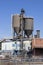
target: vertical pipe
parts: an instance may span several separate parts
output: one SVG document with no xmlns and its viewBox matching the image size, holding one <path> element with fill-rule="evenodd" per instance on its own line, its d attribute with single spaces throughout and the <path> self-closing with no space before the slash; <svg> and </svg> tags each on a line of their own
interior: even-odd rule
<svg viewBox="0 0 43 65">
<path fill-rule="evenodd" d="M 21 22 L 20 20 L 21 26 L 21 51 L 23 48 L 23 39 L 22 41 L 23 35 L 23 15 L 21 15 Z"/>
<path fill-rule="evenodd" d="M 11 33 L 13 37 L 13 32 L 12 21 L 13 13 L 11 16 Z"/>
<path fill-rule="evenodd" d="M 34 39 L 34 58 L 35 56 L 35 37 Z"/>
<path fill-rule="evenodd" d="M 25 12 L 23 8 L 22 7 L 20 16 L 21 20 L 20 19 L 21 27 L 21 50 L 23 50 L 23 18 L 24 12 Z"/>
</svg>

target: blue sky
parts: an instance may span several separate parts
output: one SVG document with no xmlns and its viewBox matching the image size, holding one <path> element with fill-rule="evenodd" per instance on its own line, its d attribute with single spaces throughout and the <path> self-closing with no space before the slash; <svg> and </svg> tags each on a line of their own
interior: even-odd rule
<svg viewBox="0 0 43 65">
<path fill-rule="evenodd" d="M 35 18 L 34 19 L 34 34 L 37 32 L 35 32 L 38 28 L 40 31 L 40 35 L 43 39 L 43 0 L 0 0 L 0 39 L 3 38 L 7 37 L 11 37 L 12 36 L 11 27 L 11 15 L 13 14 L 17 14 L 15 13 L 19 14 L 20 13 L 20 9 L 23 8 L 24 8 L 25 12 L 25 15 L 31 17 Z"/>
</svg>

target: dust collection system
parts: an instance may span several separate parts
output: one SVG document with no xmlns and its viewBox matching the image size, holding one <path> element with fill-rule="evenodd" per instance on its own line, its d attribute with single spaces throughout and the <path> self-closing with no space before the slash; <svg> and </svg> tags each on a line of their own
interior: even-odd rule
<svg viewBox="0 0 43 65">
<path fill-rule="evenodd" d="M 18 14 L 12 16 L 12 29 L 13 29 L 13 39 L 15 39 L 15 34 L 16 34 L 16 40 L 19 39 L 21 40 L 21 49 L 23 49 L 23 40 L 25 40 L 26 41 L 27 39 L 29 40 L 29 38 L 31 39 L 32 38 L 32 33 L 33 33 L 33 18 L 30 17 L 27 17 L 25 16 L 25 12 L 23 8 L 21 9 L 21 13 L 19 15 Z M 30 37 L 31 37 L 31 38 Z"/>
</svg>

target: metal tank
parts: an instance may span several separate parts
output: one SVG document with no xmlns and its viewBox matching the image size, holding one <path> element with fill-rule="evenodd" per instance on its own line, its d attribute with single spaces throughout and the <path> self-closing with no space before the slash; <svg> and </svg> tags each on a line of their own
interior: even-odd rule
<svg viewBox="0 0 43 65">
<path fill-rule="evenodd" d="M 31 36 L 33 29 L 33 18 L 25 18 L 25 22 L 24 26 L 25 34 L 29 37 L 30 34 Z"/>
<path fill-rule="evenodd" d="M 20 30 L 20 16 L 16 14 L 17 15 L 13 15 L 12 20 L 12 26 L 14 31 L 18 34 Z"/>
<path fill-rule="evenodd" d="M 36 30 L 37 34 L 37 38 L 40 38 L 40 30 Z"/>
</svg>

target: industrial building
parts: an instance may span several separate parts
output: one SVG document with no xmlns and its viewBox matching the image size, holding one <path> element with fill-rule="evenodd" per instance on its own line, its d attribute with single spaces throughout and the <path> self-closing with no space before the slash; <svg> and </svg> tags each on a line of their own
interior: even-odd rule
<svg viewBox="0 0 43 65">
<path fill-rule="evenodd" d="M 6 42 L 2 42 L 1 45 L 1 47 L 2 45 L 1 50 L 20 50 L 20 41 L 4 41 Z M 28 52 L 28 47 L 31 48 L 31 44 L 30 46 L 31 41 L 23 41 L 23 48 L 27 50 Z"/>
<path fill-rule="evenodd" d="M 27 54 L 29 57 L 30 55 L 35 56 L 43 56 L 43 39 L 41 38 L 40 37 L 40 30 L 35 31 L 37 32 L 36 35 L 35 34 L 33 39 L 34 24 L 34 18 L 25 16 L 25 12 L 24 9 L 21 9 L 21 13 L 20 14 L 12 15 L 12 28 L 13 38 L 11 39 L 5 39 L 0 41 L 0 49 L 3 51 L 9 51 L 7 50 L 12 51 L 13 51 L 14 55 L 15 53 L 18 54 L 20 53 L 21 55 L 24 54 L 24 50 L 26 55 Z"/>
<path fill-rule="evenodd" d="M 35 38 L 32 40 L 32 44 L 33 54 L 35 56 L 42 56 L 43 58 L 43 39 L 41 38 Z"/>
</svg>

